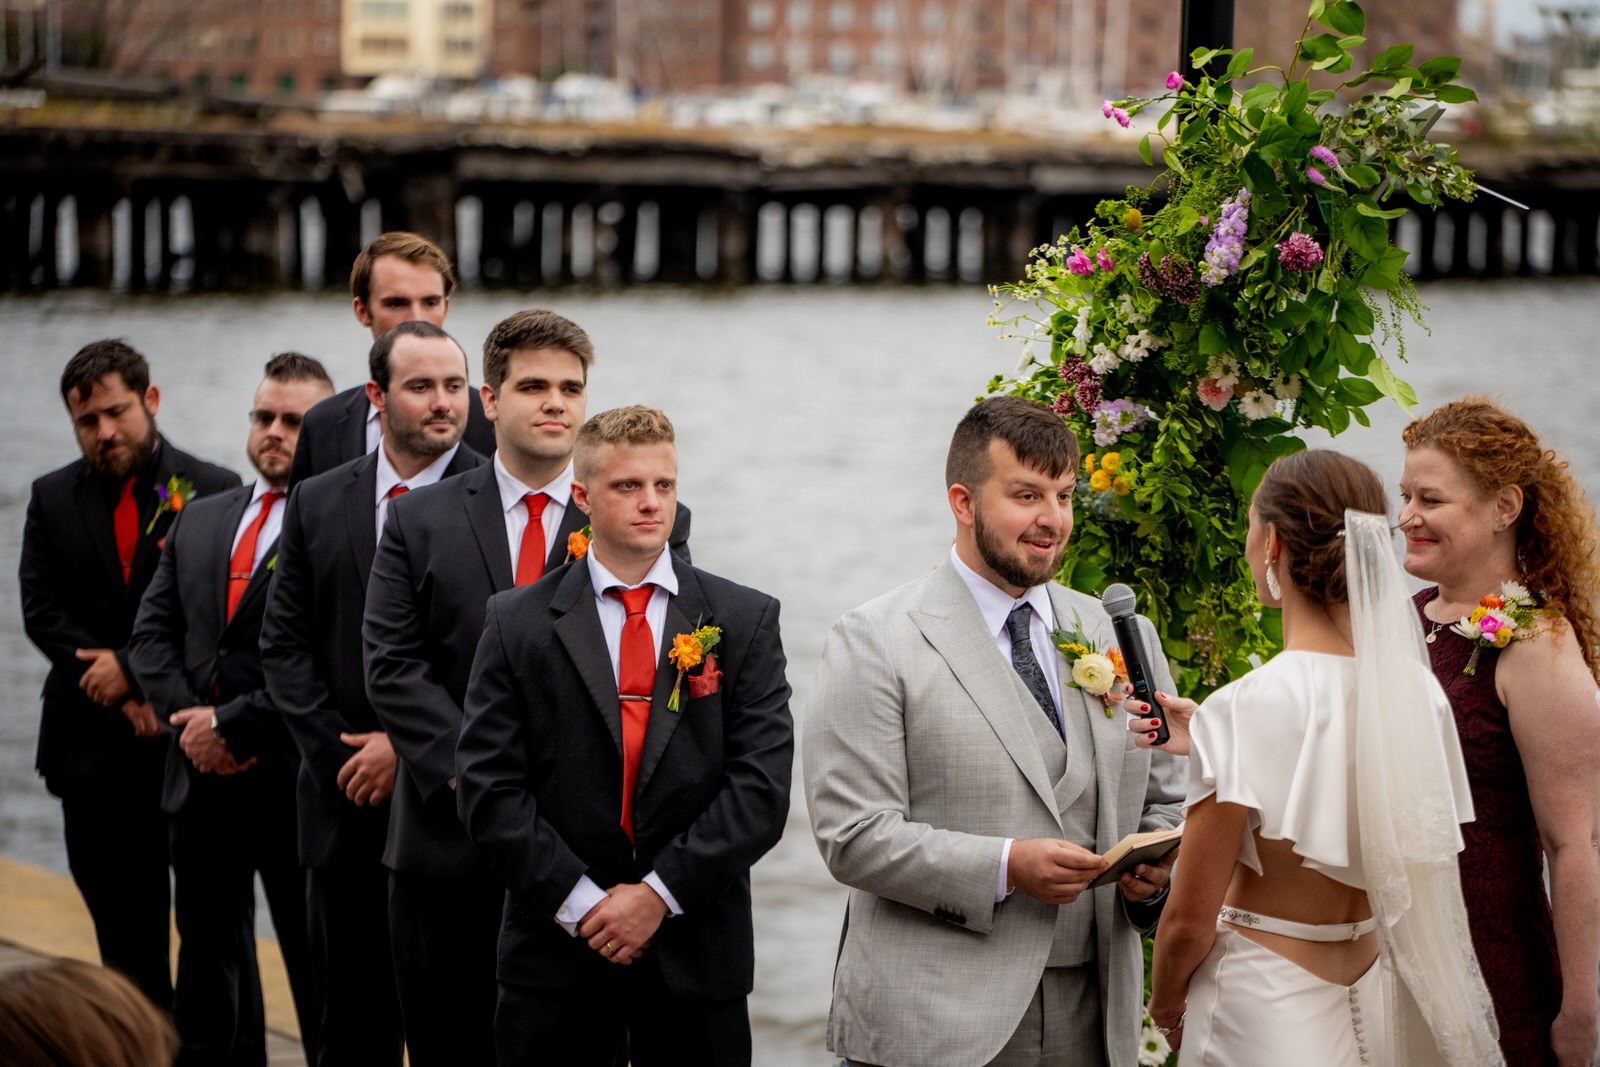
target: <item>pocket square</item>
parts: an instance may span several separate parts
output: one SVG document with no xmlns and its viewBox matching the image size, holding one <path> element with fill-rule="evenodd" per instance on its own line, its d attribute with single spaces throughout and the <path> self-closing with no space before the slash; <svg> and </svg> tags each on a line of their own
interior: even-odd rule
<svg viewBox="0 0 1600 1067">
<path fill-rule="evenodd" d="M 691 675 L 687 677 L 690 698 L 694 699 L 710 695 L 719 691 L 722 673 L 717 669 L 714 656 L 707 653 L 703 670 L 699 676 Z"/>
</svg>

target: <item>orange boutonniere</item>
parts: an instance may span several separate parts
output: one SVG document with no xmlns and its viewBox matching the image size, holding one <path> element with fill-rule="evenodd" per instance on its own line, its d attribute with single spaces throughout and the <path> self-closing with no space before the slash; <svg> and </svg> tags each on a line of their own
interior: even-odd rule
<svg viewBox="0 0 1600 1067">
<path fill-rule="evenodd" d="M 588 551 L 592 535 L 590 525 L 586 525 L 580 529 L 570 534 L 567 541 L 567 554 L 564 562 L 570 562 L 584 557 Z"/>
<path fill-rule="evenodd" d="M 704 663 L 705 667 L 698 678 L 690 677 L 690 699 L 713 693 L 718 689 L 721 672 L 716 670 L 714 658 L 708 654 L 721 640 L 721 627 L 702 626 L 689 633 L 680 633 L 674 637 L 668 655 L 669 662 L 679 670 L 667 706 L 668 710 L 677 713 L 680 707 L 679 693 L 686 672 Z"/>
<path fill-rule="evenodd" d="M 194 497 L 195 492 L 193 484 L 185 479 L 173 475 L 166 485 L 156 485 L 155 490 L 160 502 L 154 515 L 144 531 L 146 535 L 152 532 L 161 515 L 168 512 L 177 513 Z"/>
</svg>

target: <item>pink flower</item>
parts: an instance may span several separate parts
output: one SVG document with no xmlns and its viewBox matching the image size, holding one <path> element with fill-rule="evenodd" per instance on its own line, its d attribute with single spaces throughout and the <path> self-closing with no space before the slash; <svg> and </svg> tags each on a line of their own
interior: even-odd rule
<svg viewBox="0 0 1600 1067">
<path fill-rule="evenodd" d="M 1326 185 L 1326 177 L 1314 166 L 1309 166 L 1306 171 L 1306 178 L 1318 186 Z"/>
<path fill-rule="evenodd" d="M 1324 259 L 1324 252 L 1320 245 L 1308 234 L 1301 232 L 1294 232 L 1285 240 L 1276 245 L 1280 263 L 1285 270 L 1296 271 L 1309 270 Z"/>
<path fill-rule="evenodd" d="M 1179 72 L 1174 70 L 1167 75 L 1165 82 L 1167 90 L 1178 90 L 1183 86 L 1184 80 Z"/>
<path fill-rule="evenodd" d="M 1108 253 L 1105 247 L 1101 247 L 1096 254 L 1096 261 L 1100 269 L 1104 271 L 1112 271 L 1115 267 L 1115 263 Z"/>
<path fill-rule="evenodd" d="M 1126 110 L 1119 107 L 1113 108 L 1111 117 L 1115 119 L 1121 127 L 1126 128 L 1131 127 L 1131 118 Z"/>
<path fill-rule="evenodd" d="M 1222 411 L 1234 397 L 1234 388 L 1232 384 L 1223 384 L 1218 377 L 1208 377 L 1200 380 L 1197 387 L 1197 393 L 1200 400 L 1208 407 L 1215 411 Z"/>
<path fill-rule="evenodd" d="M 1108 99 L 1102 100 L 1102 112 L 1105 118 L 1111 118 L 1115 109 L 1113 103 Z"/>
<path fill-rule="evenodd" d="M 1074 247 L 1072 255 L 1065 260 L 1065 266 L 1071 273 L 1081 276 L 1087 276 L 1095 273 L 1095 266 L 1081 247 Z"/>
<path fill-rule="evenodd" d="M 1487 614 L 1478 622 L 1478 628 L 1482 634 L 1491 636 L 1497 632 L 1502 626 L 1502 621 L 1492 614 Z"/>
<path fill-rule="evenodd" d="M 1334 152 L 1325 146 L 1317 145 L 1310 150 L 1311 156 L 1317 161 L 1331 168 L 1337 169 L 1339 165 L 1338 159 Z"/>
</svg>

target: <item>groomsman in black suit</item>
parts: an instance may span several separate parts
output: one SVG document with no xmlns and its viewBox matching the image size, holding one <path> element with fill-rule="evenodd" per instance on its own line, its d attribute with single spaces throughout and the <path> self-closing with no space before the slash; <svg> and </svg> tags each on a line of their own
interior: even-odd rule
<svg viewBox="0 0 1600 1067">
<path fill-rule="evenodd" d="M 300 755 L 266 692 L 259 656 L 259 633 L 287 495 L 287 477 L 302 418 L 312 405 L 332 393 L 332 382 L 320 362 L 298 353 L 282 353 L 268 361 L 251 410 L 246 453 L 258 476 L 253 484 L 210 496 L 186 508 L 173 526 L 134 625 L 129 654 L 135 674 L 161 719 L 172 726 L 162 806 L 169 814 L 180 945 L 174 1015 L 182 1045 L 179 1067 L 266 1065 L 265 1022 L 255 946 L 255 876 L 260 873 L 292 989 L 307 1061 L 315 1054 L 318 1016 L 306 929 L 306 880 L 297 855 L 295 797 Z"/>
<path fill-rule="evenodd" d="M 530 582 L 574 556 L 571 539 L 588 521 L 571 499 L 573 444 L 585 415 L 587 371 L 594 358 L 592 342 L 579 326 L 550 310 L 517 311 L 492 329 L 484 344 L 482 399 L 498 440 L 493 462 L 393 502 L 369 580 L 364 628 L 368 696 L 400 759 L 384 861 L 389 870 L 389 918 L 411 1067 L 494 1062 L 495 947 L 504 891 L 460 825 L 455 802 L 455 748 L 467 682 L 488 596 Z M 671 549 L 687 560 L 688 512 L 680 504 L 672 532 Z"/>
<path fill-rule="evenodd" d="M 457 751 L 458 801 L 467 828 L 509 890 L 499 947 L 496 1043 L 500 1065 L 607 1065 L 626 1042 L 634 1065 L 751 1063 L 747 997 L 754 977 L 749 867 L 780 838 L 788 807 L 793 744 L 776 600 L 692 567 L 667 551 L 676 496 L 677 466 L 672 426 L 661 412 L 633 406 L 604 413 L 586 422 L 577 439 L 572 500 L 589 515 L 593 536 L 588 555 L 533 584 L 493 596 L 471 673 Z M 709 656 L 669 661 L 668 653 L 709 639 L 712 627 L 720 638 Z"/>
<path fill-rule="evenodd" d="M 349 279 L 355 319 L 369 330 L 374 341 L 403 321 L 424 321 L 443 328 L 456 280 L 450 261 L 432 241 L 414 233 L 391 230 L 374 239 L 356 256 Z M 383 432 L 379 410 L 368 399 L 364 386 L 356 386 L 340 392 L 315 406 L 305 419 L 290 476 L 291 485 L 373 451 Z M 493 427 L 486 418 L 478 395 L 469 392 L 464 443 L 484 457 L 494 449 Z"/>
<path fill-rule="evenodd" d="M 297 485 L 288 501 L 262 631 L 262 663 L 269 691 L 303 757 L 298 790 L 301 861 L 308 867 L 308 907 L 311 945 L 323 1007 L 318 1067 L 400 1063 L 401 1027 L 386 914 L 387 876 L 381 862 L 395 772 L 395 753 L 367 699 L 363 675 L 361 628 L 368 578 L 391 498 L 481 465 L 482 458 L 460 444 L 468 391 L 466 357 L 455 341 L 438 326 L 407 320 L 383 335 L 371 347 L 368 397 L 385 415 L 386 431 L 378 450 Z"/>
<path fill-rule="evenodd" d="M 67 363 L 59 385 L 83 458 L 34 481 L 24 528 L 19 577 L 25 631 L 51 664 L 44 686 L 36 766 L 62 804 L 68 864 L 93 919 L 102 962 L 124 972 L 158 1005 L 171 1008 L 167 824 L 160 803 L 167 744 L 159 721 L 130 669 L 126 644 L 143 593 L 155 571 L 161 545 L 176 515 L 193 498 L 239 485 L 237 474 L 176 449 L 159 434 L 155 422 L 160 397 L 144 357 L 121 340 L 103 340 L 85 346 Z"/>
</svg>

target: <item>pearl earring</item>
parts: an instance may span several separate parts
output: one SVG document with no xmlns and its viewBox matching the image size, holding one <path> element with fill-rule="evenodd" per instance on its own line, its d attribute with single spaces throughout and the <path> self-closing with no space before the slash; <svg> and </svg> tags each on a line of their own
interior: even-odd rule
<svg viewBox="0 0 1600 1067">
<path fill-rule="evenodd" d="M 1265 582 L 1269 593 L 1272 598 L 1281 600 L 1282 594 L 1281 586 L 1272 561 L 1267 561 L 1265 569 Z"/>
</svg>

